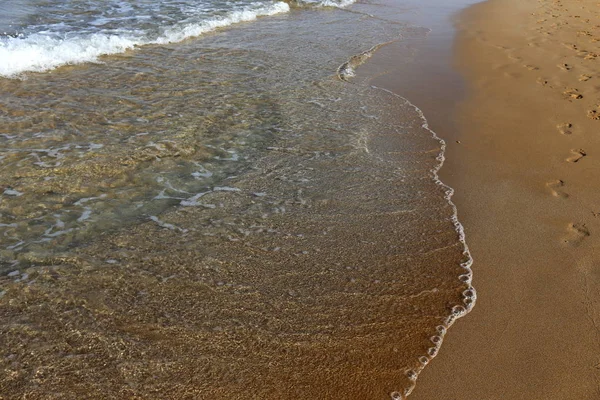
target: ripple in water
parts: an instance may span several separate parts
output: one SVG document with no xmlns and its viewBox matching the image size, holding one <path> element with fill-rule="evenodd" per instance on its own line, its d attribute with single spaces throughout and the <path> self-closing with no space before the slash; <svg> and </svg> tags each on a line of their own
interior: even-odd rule
<svg viewBox="0 0 600 400">
<path fill-rule="evenodd" d="M 50 393 L 101 397 L 162 396 L 220 399 L 343 398 L 402 398 L 410 393 L 422 368 L 436 355 L 449 325 L 471 308 L 476 296 L 470 285 L 470 258 L 448 189 L 436 180 L 444 144 L 429 130 L 420 111 L 403 98 L 368 85 L 368 77 L 337 77 L 341 65 L 357 68 L 369 48 L 410 35 L 424 35 L 427 31 L 377 17 L 391 12 L 384 7 L 360 3 L 349 10 L 303 8 L 177 44 L 150 45 L 125 54 L 102 58 L 103 63 L 63 67 L 51 72 L 0 81 L 4 95 L 0 100 L 0 166 L 2 173 L 0 204 L 0 262 L 4 271 L 0 312 L 5 316 L 0 346 L 12 350 L 1 378 L 7 391 L 21 396 L 42 397 Z"/>
</svg>

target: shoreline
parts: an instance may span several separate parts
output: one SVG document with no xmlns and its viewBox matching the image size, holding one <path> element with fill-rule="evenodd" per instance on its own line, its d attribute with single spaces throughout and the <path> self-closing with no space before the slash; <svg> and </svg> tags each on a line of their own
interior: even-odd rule
<svg viewBox="0 0 600 400">
<path fill-rule="evenodd" d="M 379 49 L 357 73 L 362 85 L 343 87 L 337 80 L 306 77 L 316 88 L 292 93 L 297 112 L 274 107 L 288 102 L 282 93 L 269 97 L 282 124 L 277 132 L 302 132 L 306 135 L 285 135 L 244 175 L 231 177 L 181 202 L 182 207 L 154 216 L 136 226 L 100 236 L 70 254 L 30 259 L 41 268 L 8 274 L 14 281 L 0 303 L 5 318 L 3 347 L 16 350 L 6 358 L 4 391 L 22 390 L 34 397 L 66 390 L 74 393 L 145 397 L 150 393 L 221 398 L 249 395 L 253 398 L 307 397 L 405 398 L 394 387 L 413 389 L 417 372 L 423 372 L 410 399 L 592 399 L 600 395 L 600 270 L 597 264 L 600 210 L 594 190 L 600 164 L 600 138 L 594 135 L 600 123 L 600 78 L 596 73 L 600 39 L 600 13 L 587 15 L 596 4 L 590 1 L 455 0 L 408 1 L 399 8 L 411 14 L 404 39 Z M 455 283 L 471 284 L 471 261 L 479 304 L 446 335 L 445 327 L 431 323 L 446 311 L 462 318 L 462 303 L 476 296 Z M 349 126 L 379 133 L 370 140 L 364 134 L 344 148 L 339 126 L 319 125 L 335 112 Z M 380 110 L 387 129 L 379 131 L 380 125 L 360 125 L 361 110 Z M 418 192 L 429 171 L 437 187 L 422 186 L 425 194 L 446 194 L 447 204 L 437 203 Z M 345 97 L 362 99 L 354 113 L 336 103 Z M 371 92 L 365 82 L 401 99 L 398 104 Z M 458 251 L 449 222 L 453 223 L 466 252 Z M 290 19 L 301 32 L 315 22 Z M 257 26 L 247 26 L 257 41 L 265 35 Z M 405 226 L 424 230 L 419 236 L 407 236 Z M 421 369 L 406 369 L 405 359 L 420 363 Z M 402 172 L 403 162 L 415 176 Z M 389 151 L 400 143 L 402 151 Z"/>
<path fill-rule="evenodd" d="M 598 122 L 593 118 L 599 96 L 594 72 L 597 30 L 585 29 L 599 25 L 598 13 L 591 13 L 594 2 L 519 2 L 515 0 L 491 0 L 473 6 L 462 12 L 456 22 L 458 31 L 453 64 L 467 81 L 467 95 L 454 113 L 430 112 L 426 97 L 415 99 L 438 134 L 448 143 L 445 166 L 440 172 L 443 181 L 455 189 L 454 197 L 474 260 L 474 285 L 478 291 L 478 304 L 468 317 L 458 322 L 449 333 L 438 357 L 421 375 L 411 399 L 464 398 L 491 399 L 590 399 L 599 394 L 600 292 L 600 269 L 596 264 L 600 224 L 594 184 L 599 168 L 600 140 L 594 135 Z M 446 123 L 454 120 L 456 129 Z"/>
<path fill-rule="evenodd" d="M 398 22 L 378 17 L 379 5 L 361 4 L 359 12 L 301 12 L 246 25 L 238 30 L 162 50 L 179 54 L 171 68 L 155 66 L 170 76 L 174 68 L 181 72 L 177 80 L 152 78 L 161 89 L 197 86 L 198 103 L 182 95 L 193 108 L 225 111 L 196 119 L 178 98 L 159 104 L 159 119 L 170 105 L 182 119 L 164 126 L 195 126 L 173 139 L 190 147 L 155 147 L 160 156 L 147 164 L 133 163 L 151 179 L 160 172 L 160 199 L 182 206 L 146 215 L 146 220 L 98 235 L 64 254 L 28 255 L 32 269 L 11 271 L 0 307 L 6 316 L 2 347 L 16 350 L 3 361 L 9 364 L 3 390 L 18 396 L 43 396 L 48 393 L 75 393 L 147 397 L 157 393 L 205 398 L 251 397 L 256 398 L 396 398 L 412 390 L 416 374 L 436 355 L 447 326 L 473 302 L 465 250 L 453 203 L 448 202 L 449 189 L 434 179 L 441 161 L 442 143 L 427 127 L 420 109 L 402 97 L 372 89 L 364 83 L 347 84 L 330 75 L 339 60 L 366 57 L 363 49 L 392 37 L 411 39 L 398 44 L 406 50 L 394 56 L 410 63 L 416 54 L 409 44 L 426 38 L 429 22 L 447 18 L 447 8 L 438 0 L 407 10 L 395 0 L 380 10 L 398 10 Z M 27 81 L 52 90 L 52 77 L 75 83 L 60 86 L 65 97 L 75 88 L 88 88 L 89 82 L 109 82 L 138 89 L 138 75 L 132 66 L 145 65 L 143 51 L 111 68 L 77 68 Z M 188 188 L 181 176 L 205 177 L 208 170 L 229 174 L 212 160 L 236 162 L 246 141 L 235 135 L 270 132 L 276 132 L 266 149 L 231 175 Z M 212 92 L 202 78 L 210 65 L 195 58 L 213 44 L 230 51 L 214 53 L 213 66 L 229 65 L 228 78 Z M 194 147 L 199 139 L 217 134 L 214 155 Z M 137 154 L 138 143 L 105 157 L 116 165 L 128 154 Z M 145 134 L 142 140 L 164 141 L 180 129 Z M 328 50 L 306 54 L 296 51 L 312 40 Z M 118 105 L 119 115 L 136 116 L 139 107 L 129 111 Z M 250 69 L 265 78 L 263 84 L 246 74 Z M 124 66 L 130 73 L 106 80 Z M 236 36 L 248 39 L 241 52 Z M 272 59 L 268 69 L 264 63 L 266 48 Z M 140 127 L 126 124 L 130 136 Z M 83 198 L 101 198 L 93 190 Z M 290 85 L 287 76 L 293 76 L 297 85 Z M 140 179 L 122 184 L 130 188 Z M 336 41 L 321 40 L 335 34 Z M 243 117 L 244 126 L 234 125 Z"/>
</svg>

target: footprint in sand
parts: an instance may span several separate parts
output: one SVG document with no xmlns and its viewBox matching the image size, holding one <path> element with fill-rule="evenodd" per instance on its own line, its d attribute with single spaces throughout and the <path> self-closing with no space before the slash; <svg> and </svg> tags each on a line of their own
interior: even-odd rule
<svg viewBox="0 0 600 400">
<path fill-rule="evenodd" d="M 547 86 L 549 83 L 549 81 L 544 78 L 540 77 L 538 78 L 537 79 L 537 83 L 538 83 L 543 86 Z M 552 88 L 552 86 L 548 86 L 551 88 Z"/>
<path fill-rule="evenodd" d="M 582 75 L 580 75 L 579 80 L 580 81 L 584 82 L 589 80 L 593 77 L 592 76 L 584 74 Z"/>
<path fill-rule="evenodd" d="M 546 182 L 546 186 L 550 189 L 551 193 L 554 197 L 567 198 L 570 196 L 562 189 L 565 185 L 565 182 L 561 180 L 554 180 L 547 183 Z"/>
<path fill-rule="evenodd" d="M 595 120 L 600 120 L 600 112 L 598 107 L 597 109 L 589 110 L 588 110 L 587 114 L 588 118 Z"/>
<path fill-rule="evenodd" d="M 557 128 L 560 133 L 564 135 L 568 135 L 572 134 L 572 130 L 570 129 L 574 126 L 570 123 L 563 123 L 557 125 Z"/>
<path fill-rule="evenodd" d="M 558 64 L 557 66 L 561 69 L 565 70 L 566 71 L 570 71 L 572 68 L 573 67 L 568 64 L 564 63 L 565 64 Z"/>
<path fill-rule="evenodd" d="M 576 163 L 580 161 L 581 159 L 587 155 L 585 151 L 582 149 L 573 149 L 571 150 L 572 156 L 571 156 L 567 158 L 566 159 L 567 162 Z"/>
<path fill-rule="evenodd" d="M 578 46 L 575 44 L 567 43 L 563 43 L 563 46 L 571 50 L 576 50 L 574 51 L 578 50 Z"/>
<path fill-rule="evenodd" d="M 576 247 L 580 245 L 584 239 L 590 236 L 590 233 L 585 224 L 570 223 L 567 228 L 568 234 L 563 240 L 566 244 Z"/>
<path fill-rule="evenodd" d="M 568 99 L 573 99 L 578 100 L 583 98 L 583 95 L 580 94 L 578 90 L 579 89 L 571 88 L 563 92 L 563 95 Z"/>
</svg>

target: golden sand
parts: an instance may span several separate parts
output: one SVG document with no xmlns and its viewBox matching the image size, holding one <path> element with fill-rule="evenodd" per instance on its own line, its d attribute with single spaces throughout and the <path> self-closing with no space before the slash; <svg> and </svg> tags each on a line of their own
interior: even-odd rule
<svg viewBox="0 0 600 400">
<path fill-rule="evenodd" d="M 447 154 L 448 161 L 441 177 L 458 191 L 455 198 L 474 259 L 474 283 L 479 293 L 478 305 L 467 319 L 461 320 L 451 332 L 438 358 L 422 375 L 411 399 L 600 399 L 600 267 L 599 263 L 600 213 L 600 191 L 598 187 L 600 167 L 600 123 L 599 118 L 600 90 L 600 7 L 597 1 L 554 1 L 492 0 L 472 7 L 460 15 L 457 23 L 459 34 L 455 63 L 470 84 L 468 98 L 460 107 L 457 120 L 458 132 Z"/>
</svg>

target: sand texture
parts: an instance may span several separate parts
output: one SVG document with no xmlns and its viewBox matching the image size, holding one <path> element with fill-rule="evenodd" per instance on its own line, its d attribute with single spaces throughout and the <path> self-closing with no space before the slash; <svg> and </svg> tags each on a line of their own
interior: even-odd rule
<svg viewBox="0 0 600 400">
<path fill-rule="evenodd" d="M 456 189 L 455 199 L 474 259 L 474 284 L 480 297 L 473 312 L 454 327 L 437 359 L 422 375 L 411 400 L 447 399 L 600 399 L 600 189 L 600 2 L 580 0 L 564 1 L 492 0 L 469 8 L 459 16 L 456 66 L 466 77 L 469 87 L 468 99 L 458 108 L 458 136 L 452 138 L 442 179 Z"/>
</svg>

